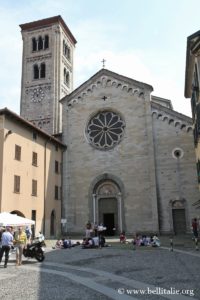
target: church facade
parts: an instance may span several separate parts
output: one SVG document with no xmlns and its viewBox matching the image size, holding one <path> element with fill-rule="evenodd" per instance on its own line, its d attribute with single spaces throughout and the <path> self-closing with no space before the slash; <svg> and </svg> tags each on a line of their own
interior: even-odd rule
<svg viewBox="0 0 200 300">
<path fill-rule="evenodd" d="M 84 224 L 89 220 L 95 223 L 103 223 L 107 228 L 107 233 L 112 234 L 114 229 L 119 232 L 123 230 L 129 233 L 138 232 L 159 232 L 163 233 L 176 232 L 176 233 L 190 231 L 191 218 L 196 213 L 192 203 L 199 198 L 196 177 L 195 160 L 192 140 L 193 136 L 191 119 L 174 111 L 169 100 L 151 96 L 153 90 L 151 86 L 120 75 L 105 69 L 102 69 L 72 93 L 61 100 L 63 107 L 63 140 L 69 147 L 64 155 L 63 168 L 64 195 L 63 212 L 67 219 L 67 231 L 78 232 L 82 230 Z"/>
<path fill-rule="evenodd" d="M 24 45 L 22 79 L 21 115 L 42 129 L 52 134 L 58 133 L 62 126 L 62 142 L 67 145 L 67 150 L 63 152 L 62 172 L 62 204 L 61 217 L 63 221 L 63 233 L 82 233 L 88 220 L 95 224 L 103 223 L 107 228 L 106 234 L 110 235 L 123 230 L 131 234 L 137 232 L 182 233 L 190 231 L 191 219 L 196 216 L 196 211 L 192 204 L 199 199 L 199 195 L 196 177 L 196 169 L 193 145 L 192 119 L 174 111 L 170 100 L 152 96 L 153 87 L 149 85 L 115 73 L 108 70 L 102 69 L 80 86 L 73 91 L 73 52 L 76 41 L 61 17 L 60 16 L 21 25 Z"/>
</svg>

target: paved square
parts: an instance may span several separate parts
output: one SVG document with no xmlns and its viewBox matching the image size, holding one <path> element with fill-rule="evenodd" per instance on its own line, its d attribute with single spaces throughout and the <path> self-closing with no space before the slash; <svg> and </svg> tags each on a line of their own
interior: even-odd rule
<svg viewBox="0 0 200 300">
<path fill-rule="evenodd" d="M 11 255 L 7 270 L 0 266 L 0 299 L 5 300 L 25 299 L 34 300 L 63 299 L 76 300 L 80 299 L 87 300 L 103 300 L 116 299 L 120 300 L 137 299 L 200 299 L 200 274 L 199 270 L 200 260 L 200 253 L 191 248 L 184 250 L 177 250 L 171 253 L 169 249 L 161 248 L 147 248 L 140 247 L 133 251 L 131 245 L 122 245 L 114 244 L 113 246 L 101 249 L 81 249 L 81 246 L 70 249 L 62 250 L 57 250 L 47 249 L 45 261 L 41 264 L 34 260 L 28 260 L 24 259 L 24 264 L 20 267 L 15 267 L 14 254 Z"/>
</svg>

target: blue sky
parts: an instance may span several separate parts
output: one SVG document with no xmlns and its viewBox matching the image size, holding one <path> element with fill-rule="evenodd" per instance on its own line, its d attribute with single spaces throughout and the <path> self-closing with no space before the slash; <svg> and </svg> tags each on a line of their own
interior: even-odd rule
<svg viewBox="0 0 200 300">
<path fill-rule="evenodd" d="M 185 61 L 186 57 L 186 41 L 188 36 L 200 29 L 199 15 L 200 5 L 200 0 L 123 0 L 98 1 L 94 0 L 35 0 L 23 1 L 0 0 L 0 64 L 1 68 L 0 77 L 1 94 L 0 99 L 0 108 L 7 107 L 18 113 L 20 105 L 21 73 L 22 42 L 19 24 L 33 21 L 57 15 L 61 15 L 77 40 L 75 58 L 74 89 L 102 68 L 102 59 L 106 58 L 106 68 L 115 72 L 152 85 L 154 89 L 153 95 L 171 99 L 175 110 L 190 116 L 191 112 L 189 99 L 184 98 Z"/>
</svg>

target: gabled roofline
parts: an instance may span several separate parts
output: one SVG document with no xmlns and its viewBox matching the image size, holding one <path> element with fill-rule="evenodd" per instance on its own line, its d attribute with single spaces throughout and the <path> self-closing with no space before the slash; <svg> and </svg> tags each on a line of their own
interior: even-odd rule
<svg viewBox="0 0 200 300">
<path fill-rule="evenodd" d="M 137 81 L 133 79 L 119 74 L 104 68 L 103 68 L 101 69 L 86 81 L 69 94 L 63 97 L 60 101 L 62 103 L 66 100 L 67 100 L 73 97 L 78 93 L 80 92 L 96 78 L 97 78 L 103 75 L 113 76 L 119 80 L 124 80 L 124 81 L 129 83 L 130 84 L 134 84 L 140 87 L 140 88 L 144 88 L 145 87 L 150 90 L 151 93 L 153 91 L 153 87 L 152 86 L 142 82 Z"/>
<path fill-rule="evenodd" d="M 185 98 L 191 98 L 192 80 L 192 75 L 194 67 L 195 57 L 195 50 L 196 52 L 199 48 L 200 46 L 200 31 L 198 31 L 193 34 L 187 37 L 186 59 L 185 76 L 185 90 L 184 92 Z"/>
<path fill-rule="evenodd" d="M 22 30 L 22 31 L 26 31 L 39 28 L 46 26 L 48 26 L 56 23 L 60 23 L 68 36 L 72 39 L 71 40 L 74 44 L 74 46 L 77 42 L 75 38 L 64 21 L 60 15 L 56 16 L 44 19 L 31 22 L 27 23 L 26 23 L 19 25 Z"/>
<path fill-rule="evenodd" d="M 30 122 L 26 120 L 17 114 L 10 110 L 6 107 L 2 109 L 0 109 L 0 115 L 6 115 L 6 116 L 11 118 L 15 120 L 23 125 L 27 128 L 27 127 L 41 135 L 49 140 L 50 140 L 55 143 L 59 145 L 63 148 L 65 148 L 67 147 L 66 144 L 63 143 L 51 135 L 50 135 L 36 126 L 34 125 Z"/>
<path fill-rule="evenodd" d="M 152 101 L 151 103 L 151 107 L 157 109 L 158 109 L 172 115 L 173 116 L 174 116 L 187 122 L 191 125 L 193 124 L 192 118 L 183 114 L 180 113 L 172 109 L 170 109 L 166 107 Z"/>
</svg>

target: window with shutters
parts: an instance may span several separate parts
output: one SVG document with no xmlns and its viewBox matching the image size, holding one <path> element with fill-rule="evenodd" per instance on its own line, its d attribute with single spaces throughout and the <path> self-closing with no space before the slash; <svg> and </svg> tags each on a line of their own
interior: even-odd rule
<svg viewBox="0 0 200 300">
<path fill-rule="evenodd" d="M 60 198 L 62 201 L 62 187 L 60 187 Z"/>
<path fill-rule="evenodd" d="M 20 176 L 16 175 L 14 175 L 14 192 L 16 193 L 20 193 Z"/>
<path fill-rule="evenodd" d="M 36 152 L 33 152 L 32 155 L 32 164 L 33 166 L 37 166 L 37 159 L 38 157 Z"/>
<path fill-rule="evenodd" d="M 55 162 L 55 173 L 59 173 L 59 164 L 57 160 Z"/>
<path fill-rule="evenodd" d="M 15 159 L 19 161 L 21 160 L 21 146 L 17 145 L 15 145 Z"/>
<path fill-rule="evenodd" d="M 58 200 L 59 198 L 59 190 L 58 186 L 55 186 L 55 200 Z"/>
<path fill-rule="evenodd" d="M 37 180 L 32 180 L 32 196 L 37 196 Z"/>
</svg>

